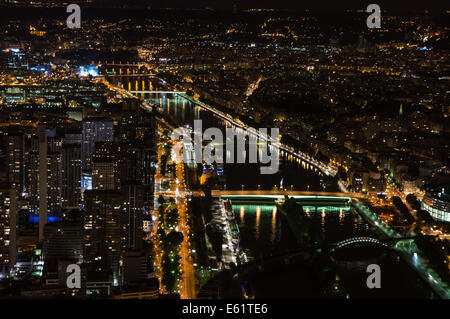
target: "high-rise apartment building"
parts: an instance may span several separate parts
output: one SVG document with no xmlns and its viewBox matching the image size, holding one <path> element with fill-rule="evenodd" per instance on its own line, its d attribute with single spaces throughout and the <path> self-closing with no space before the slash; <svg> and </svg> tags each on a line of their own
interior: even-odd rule
<svg viewBox="0 0 450 319">
<path fill-rule="evenodd" d="M 118 175 L 117 162 L 112 158 L 108 158 L 94 158 L 92 165 L 92 186 L 93 190 L 113 190 L 119 188 L 119 182 Z"/>
<path fill-rule="evenodd" d="M 44 226 L 47 222 L 48 204 L 47 200 L 48 190 L 48 157 L 47 159 L 48 149 L 47 134 L 45 130 L 43 130 L 38 132 L 39 150 L 38 182 L 39 214 L 39 243 L 44 239 Z"/>
<path fill-rule="evenodd" d="M 63 207 L 79 208 L 81 204 L 81 178 L 82 174 L 81 169 L 81 144 L 64 144 L 61 151 L 62 167 L 62 201 Z"/>
<path fill-rule="evenodd" d="M 8 180 L 12 185 L 17 190 L 19 195 L 25 191 L 25 178 L 26 174 L 25 169 L 25 135 L 21 133 L 12 133 L 5 136 L 4 141 L 5 149 L 7 154 L 8 172 Z"/>
<path fill-rule="evenodd" d="M 89 273 L 100 273 L 107 274 L 114 280 L 118 282 L 119 264 L 121 253 L 125 248 L 126 244 L 121 223 L 122 203 L 122 197 L 120 191 L 116 190 L 93 190 L 91 191 L 85 191 L 83 205 L 83 220 L 85 232 L 85 260 L 87 267 Z"/>
<path fill-rule="evenodd" d="M 9 276 L 9 273 L 16 263 L 17 249 L 17 223 L 18 201 L 17 192 L 15 188 L 14 189 L 10 183 L 0 185 L 0 276 L 2 277 Z"/>
<path fill-rule="evenodd" d="M 113 120 L 109 119 L 89 119 L 84 121 L 83 120 L 82 135 L 82 145 L 83 167 L 85 169 L 91 169 L 91 160 L 95 152 L 95 142 L 112 142 L 114 137 L 114 124 Z"/>
</svg>

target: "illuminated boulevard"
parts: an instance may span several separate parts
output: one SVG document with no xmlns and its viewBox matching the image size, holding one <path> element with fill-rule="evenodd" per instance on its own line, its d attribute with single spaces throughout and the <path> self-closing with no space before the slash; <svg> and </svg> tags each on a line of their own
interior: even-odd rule
<svg viewBox="0 0 450 319">
<path fill-rule="evenodd" d="M 193 264 L 193 260 L 191 253 L 189 238 L 190 232 L 188 222 L 188 215 L 186 193 L 185 175 L 183 162 L 176 165 L 176 178 L 162 176 L 160 167 L 157 167 L 155 178 L 155 183 L 156 187 L 155 192 L 155 197 L 157 198 L 161 195 L 166 198 L 169 197 L 174 198 L 178 210 L 179 220 L 177 230 L 182 233 L 184 238 L 179 250 L 181 274 L 182 274 L 180 286 L 180 297 L 184 299 L 192 299 L 196 297 L 195 278 L 195 270 Z M 158 150 L 158 161 L 159 163 L 162 155 L 161 147 Z M 163 189 L 163 182 L 168 182 L 169 186 L 169 189 Z M 162 252 L 157 248 L 156 256 L 161 256 Z M 156 267 L 160 267 L 159 258 L 157 258 Z M 169 158 L 168 163 L 173 163 Z M 163 129 L 159 128 L 160 134 Z M 160 268 L 157 273 L 161 274 Z"/>
<path fill-rule="evenodd" d="M 195 288 L 195 272 L 192 259 L 189 238 L 189 234 L 190 232 L 188 224 L 186 191 L 185 187 L 184 164 L 180 163 L 176 165 L 176 172 L 177 180 L 175 192 L 177 206 L 180 218 L 179 225 L 179 230 L 182 232 L 184 239 L 181 245 L 180 252 L 182 272 L 182 283 L 180 289 L 180 294 L 181 298 L 192 299 L 196 297 Z"/>
</svg>

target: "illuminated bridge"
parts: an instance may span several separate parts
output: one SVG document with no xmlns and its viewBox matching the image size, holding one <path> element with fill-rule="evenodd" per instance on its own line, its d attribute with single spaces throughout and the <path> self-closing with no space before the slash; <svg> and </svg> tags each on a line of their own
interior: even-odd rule
<svg viewBox="0 0 450 319">
<path fill-rule="evenodd" d="M 129 91 L 130 93 L 135 94 L 169 94 L 184 94 L 187 92 L 177 91 L 160 91 L 154 90 L 152 91 Z"/>
<path fill-rule="evenodd" d="M 146 65 L 146 63 L 133 63 L 127 62 L 123 63 L 121 62 L 117 63 L 114 62 L 110 63 L 105 63 L 105 64 L 108 68 L 109 66 L 122 67 L 141 67 Z"/>
<path fill-rule="evenodd" d="M 344 240 L 338 243 L 337 243 L 335 248 L 333 248 L 332 252 L 338 249 L 354 245 L 367 244 L 377 245 L 381 245 L 386 247 L 390 247 L 388 245 L 375 238 L 369 237 L 353 237 Z"/>
<path fill-rule="evenodd" d="M 157 75 L 143 73 L 139 73 L 125 74 L 113 74 L 109 73 L 105 75 L 101 75 L 101 76 L 112 77 L 141 77 L 154 78 L 160 78 L 156 76 Z"/>
<path fill-rule="evenodd" d="M 309 197 L 319 199 L 331 200 L 336 199 L 344 199 L 349 200 L 353 198 L 364 198 L 364 195 L 353 193 L 329 192 L 300 191 L 285 191 L 263 190 L 212 190 L 212 196 L 233 197 L 237 198 L 239 197 L 256 198 L 258 197 L 272 199 L 283 199 L 287 196 L 295 198 L 302 198 Z"/>
<path fill-rule="evenodd" d="M 346 239 L 340 242 L 335 244 L 335 246 L 332 250 L 331 252 L 333 252 L 338 249 L 347 247 L 351 246 L 372 245 L 376 245 L 383 246 L 387 248 L 392 247 L 386 243 L 394 243 L 398 241 L 409 239 L 413 239 L 416 237 L 412 236 L 405 236 L 407 237 L 402 237 L 382 239 L 380 240 L 375 238 L 369 237 L 354 237 Z"/>
<path fill-rule="evenodd" d="M 327 206 L 333 206 L 337 204 L 345 206 L 350 206 L 355 209 L 358 214 L 367 222 L 378 229 L 382 233 L 382 237 L 388 240 L 403 239 L 407 239 L 402 236 L 383 222 L 377 214 L 375 213 L 361 201 L 364 196 L 360 194 L 350 193 L 328 192 L 285 191 L 267 191 L 263 190 L 245 191 L 224 191 L 212 190 L 212 196 L 220 196 L 229 199 L 234 203 L 239 204 L 271 204 L 275 205 L 289 197 L 299 201 L 302 206 L 317 206 L 321 204 L 332 204 Z M 194 197 L 197 194 L 193 193 Z M 325 213 L 328 211 L 325 209 Z"/>
</svg>

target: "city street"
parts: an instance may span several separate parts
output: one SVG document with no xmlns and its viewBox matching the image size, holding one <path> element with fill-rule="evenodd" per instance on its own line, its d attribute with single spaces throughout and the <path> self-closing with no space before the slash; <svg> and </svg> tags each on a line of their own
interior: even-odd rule
<svg viewBox="0 0 450 319">
<path fill-rule="evenodd" d="M 161 175 L 161 169 L 159 166 L 156 171 L 155 180 L 156 189 L 155 192 L 155 198 L 157 198 L 161 195 L 165 198 L 169 197 L 174 198 L 178 211 L 179 217 L 178 230 L 182 233 L 184 238 L 179 251 L 182 276 L 180 286 L 180 297 L 184 299 L 192 299 L 196 297 L 195 271 L 191 254 L 189 238 L 190 230 L 188 224 L 186 190 L 184 167 L 183 162 L 175 165 L 176 169 L 175 174 L 176 178 Z M 158 148 L 158 163 L 160 163 L 162 152 L 161 148 Z M 162 186 L 163 181 L 169 184 L 169 189 L 164 189 Z M 170 158 L 167 163 L 172 163 Z M 155 262 L 158 266 L 158 261 Z"/>
</svg>

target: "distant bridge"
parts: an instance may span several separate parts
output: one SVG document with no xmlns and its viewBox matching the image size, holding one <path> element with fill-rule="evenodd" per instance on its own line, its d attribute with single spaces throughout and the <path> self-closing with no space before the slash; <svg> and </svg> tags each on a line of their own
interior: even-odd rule
<svg viewBox="0 0 450 319">
<path fill-rule="evenodd" d="M 131 74 L 106 74 L 102 76 L 111 77 L 142 77 L 159 78 L 155 75 L 151 74 L 144 74 L 135 73 Z"/>
<path fill-rule="evenodd" d="M 106 63 L 103 65 L 110 66 L 127 67 L 141 67 L 146 65 L 146 63 L 120 63 L 122 62 L 117 63 L 111 62 L 113 63 Z"/>
</svg>

